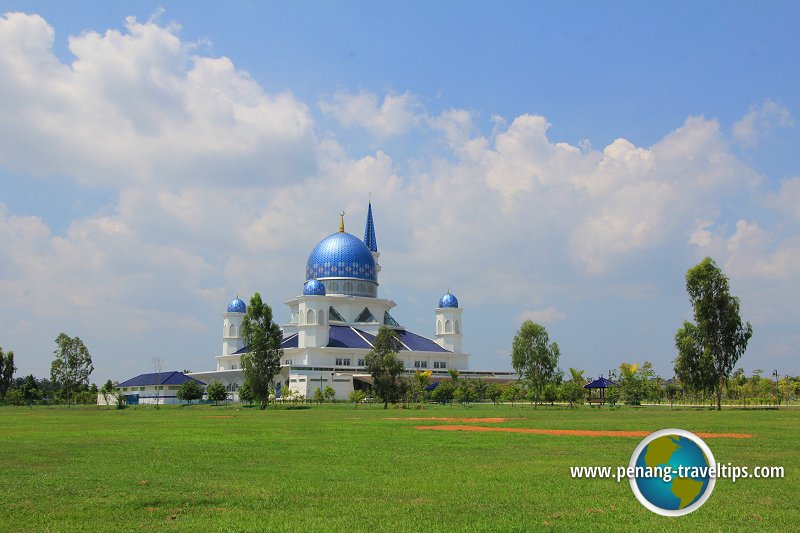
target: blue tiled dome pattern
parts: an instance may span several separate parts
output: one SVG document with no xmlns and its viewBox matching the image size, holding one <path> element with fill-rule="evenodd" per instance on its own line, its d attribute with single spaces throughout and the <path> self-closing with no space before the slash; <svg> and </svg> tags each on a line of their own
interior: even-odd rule
<svg viewBox="0 0 800 533">
<path fill-rule="evenodd" d="M 350 278 L 367 280 L 377 282 L 377 274 L 375 262 L 372 254 L 364 242 L 352 235 L 345 232 L 339 232 L 331 235 L 322 240 L 312 251 L 308 259 L 306 269 L 306 279 L 323 278 Z"/>
<path fill-rule="evenodd" d="M 228 304 L 227 308 L 227 312 L 231 312 L 244 313 L 246 312 L 246 306 L 245 302 L 237 297 L 237 298 L 233 300 Z"/>
<path fill-rule="evenodd" d="M 458 308 L 459 304 L 457 298 L 452 294 L 449 291 L 441 297 L 439 301 L 439 308 Z"/>
<path fill-rule="evenodd" d="M 325 287 L 324 287 L 323 283 L 315 279 L 313 279 L 306 282 L 304 286 L 303 295 L 318 295 L 322 296 L 326 295 Z"/>
</svg>

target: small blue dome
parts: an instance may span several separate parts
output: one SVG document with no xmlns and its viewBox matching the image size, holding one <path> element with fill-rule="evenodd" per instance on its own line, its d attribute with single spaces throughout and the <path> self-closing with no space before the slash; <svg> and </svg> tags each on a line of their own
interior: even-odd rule
<svg viewBox="0 0 800 533">
<path fill-rule="evenodd" d="M 377 271 L 373 255 L 365 243 L 357 237 L 345 232 L 337 232 L 320 241 L 312 251 L 307 261 L 306 272 L 306 279 L 344 278 L 359 279 L 377 282 Z"/>
<path fill-rule="evenodd" d="M 318 295 L 322 296 L 326 295 L 325 287 L 324 287 L 323 283 L 315 279 L 311 279 L 306 282 L 304 286 L 303 293 L 305 295 Z"/>
<path fill-rule="evenodd" d="M 439 301 L 439 308 L 458 308 L 459 304 L 457 298 L 452 294 L 449 291 L 441 297 Z"/>
<path fill-rule="evenodd" d="M 246 313 L 246 306 L 245 302 L 237 297 L 237 298 L 233 300 L 228 304 L 227 308 L 227 312 Z"/>
</svg>

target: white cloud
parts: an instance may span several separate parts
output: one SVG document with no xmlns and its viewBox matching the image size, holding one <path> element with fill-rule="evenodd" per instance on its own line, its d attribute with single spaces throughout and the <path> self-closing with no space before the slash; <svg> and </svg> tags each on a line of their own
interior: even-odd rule
<svg viewBox="0 0 800 533">
<path fill-rule="evenodd" d="M 76 59 L 68 65 L 60 62 L 52 53 L 55 30 L 40 16 L 9 12 L 0 18 L 0 72 L 0 163 L 17 171 L 53 175 L 71 175 L 85 183 L 121 186 L 127 183 L 228 183 L 281 182 L 288 175 L 314 173 L 314 145 L 313 124 L 308 108 L 288 93 L 269 95 L 245 72 L 236 69 L 230 59 L 192 56 L 193 44 L 180 42 L 177 25 L 161 26 L 152 21 L 140 23 L 130 16 L 125 23 L 125 31 L 87 32 L 69 38 L 69 47 Z"/>
<path fill-rule="evenodd" d="M 778 103 L 771 100 L 767 100 L 759 107 L 753 106 L 742 118 L 733 125 L 732 129 L 732 133 L 735 139 L 744 146 L 753 146 L 757 144 L 759 139 L 763 137 L 776 127 L 786 127 L 793 126 L 794 122 L 790 112 L 787 108 Z"/>
<path fill-rule="evenodd" d="M 789 215 L 795 219 L 800 221 L 800 177 L 794 177 L 780 181 L 779 191 L 774 193 L 769 193 L 766 198 L 768 205 L 777 209 Z"/>
<path fill-rule="evenodd" d="M 523 322 L 526 320 L 530 320 L 537 323 L 550 324 L 566 319 L 568 315 L 552 307 L 547 307 L 547 308 L 536 310 L 528 310 L 524 311 L 518 315 L 518 321 Z"/>
<path fill-rule="evenodd" d="M 408 92 L 399 95 L 387 94 L 380 105 L 376 94 L 363 90 L 355 94 L 344 91 L 335 94 L 332 102 L 321 101 L 319 105 L 323 112 L 331 115 L 346 128 L 357 126 L 365 129 L 380 140 L 400 135 L 421 123 L 422 118 L 418 113 L 420 106 L 416 98 Z"/>
</svg>

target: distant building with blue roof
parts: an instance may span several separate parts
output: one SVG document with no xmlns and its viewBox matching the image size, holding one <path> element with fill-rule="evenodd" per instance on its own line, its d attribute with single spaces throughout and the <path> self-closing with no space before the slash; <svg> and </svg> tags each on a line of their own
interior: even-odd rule
<svg viewBox="0 0 800 533">
<path fill-rule="evenodd" d="M 195 381 L 202 387 L 206 387 L 206 383 L 195 378 L 178 371 L 166 371 L 162 372 L 141 374 L 117 384 L 116 394 L 124 395 L 128 404 L 168 404 L 185 403 L 177 398 L 177 392 L 181 385 L 188 381 Z M 105 403 L 105 399 L 98 395 L 98 403 Z M 109 403 L 113 403 L 114 400 L 109 399 Z"/>
<path fill-rule="evenodd" d="M 282 343 L 283 357 L 281 372 L 275 383 L 278 392 L 287 387 L 297 394 L 310 397 L 316 387 L 333 386 L 337 398 L 345 398 L 367 378 L 364 362 L 381 327 L 386 326 L 397 331 L 401 346 L 398 357 L 404 364 L 407 374 L 419 370 L 431 370 L 434 376 L 447 377 L 450 369 L 457 369 L 464 375 L 469 375 L 469 354 L 462 352 L 462 309 L 457 298 L 449 290 L 438 300 L 431 329 L 434 333 L 431 337 L 412 332 L 398 322 L 393 315 L 395 302 L 378 296 L 380 264 L 373 212 L 370 202 L 368 206 L 363 240 L 345 231 L 344 213 L 340 214 L 339 231 L 323 238 L 312 250 L 307 259 L 301 294 L 285 303 L 288 308 L 288 320 L 282 325 L 283 337 Z M 241 356 L 248 352 L 241 335 L 242 321 L 246 312 L 246 304 L 237 298 L 228 305 L 223 317 L 222 354 L 216 357 L 216 370 L 190 374 L 208 383 L 218 379 L 234 394 L 243 381 Z"/>
</svg>

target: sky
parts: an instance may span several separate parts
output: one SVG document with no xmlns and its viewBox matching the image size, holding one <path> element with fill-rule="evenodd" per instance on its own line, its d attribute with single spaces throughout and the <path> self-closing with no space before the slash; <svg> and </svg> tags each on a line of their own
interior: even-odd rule
<svg viewBox="0 0 800 533">
<path fill-rule="evenodd" d="M 693 315 L 685 289 L 685 272 L 708 255 L 723 269 L 755 333 L 738 367 L 800 374 L 800 133 L 800 8 L 795 2 L 158 2 L 0 2 L 0 346 L 15 353 L 18 375 L 48 376 L 58 332 L 83 338 L 94 360 L 93 382 L 123 380 L 152 369 L 156 357 L 172 370 L 212 371 L 221 348 L 222 315 L 229 300 L 259 292 L 282 324 L 290 318 L 284 302 L 302 292 L 306 258 L 317 242 L 337 229 L 342 209 L 348 232 L 362 236 L 367 205 L 371 197 L 382 266 L 379 294 L 398 303 L 392 315 L 410 330 L 432 337 L 437 299 L 448 289 L 458 297 L 463 311 L 463 345 L 475 370 L 508 370 L 513 336 L 526 318 L 544 324 L 561 349 L 561 368 L 578 367 L 594 378 L 625 362 L 651 362 L 659 376 L 673 376 L 674 332 Z"/>
</svg>

